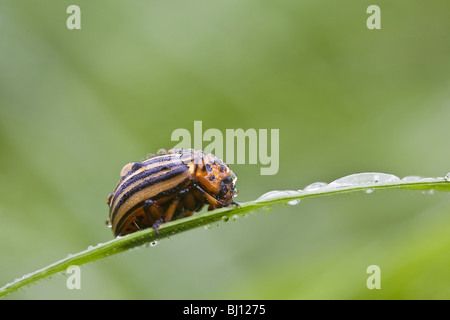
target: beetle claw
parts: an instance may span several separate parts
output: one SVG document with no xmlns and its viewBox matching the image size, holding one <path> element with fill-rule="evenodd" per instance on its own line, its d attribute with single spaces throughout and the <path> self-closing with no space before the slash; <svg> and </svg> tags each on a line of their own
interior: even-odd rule
<svg viewBox="0 0 450 320">
<path fill-rule="evenodd" d="M 157 219 L 153 225 L 152 224 L 152 228 L 155 230 L 155 234 L 158 236 L 159 236 L 159 232 L 158 230 L 162 224 L 163 222 L 163 220 L 161 219 Z"/>
</svg>

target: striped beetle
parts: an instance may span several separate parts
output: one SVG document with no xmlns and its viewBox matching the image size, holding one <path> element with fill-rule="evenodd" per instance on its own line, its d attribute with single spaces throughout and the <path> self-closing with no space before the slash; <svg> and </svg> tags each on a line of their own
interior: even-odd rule
<svg viewBox="0 0 450 320">
<path fill-rule="evenodd" d="M 186 216 L 190 216 L 195 212 L 200 211 L 205 204 L 209 205 L 208 210 L 219 208 L 231 205 L 239 205 L 232 200 L 237 194 L 235 187 L 237 177 L 225 163 L 212 154 L 205 155 L 203 151 L 175 149 L 166 150 L 162 149 L 155 155 L 149 155 L 147 159 L 141 162 L 130 162 L 121 169 L 120 180 L 114 190 L 107 198 L 107 203 L 110 208 L 108 226 L 110 226 L 115 236 L 123 236 L 150 227 L 154 228 L 157 234 L 160 224 Z"/>
</svg>

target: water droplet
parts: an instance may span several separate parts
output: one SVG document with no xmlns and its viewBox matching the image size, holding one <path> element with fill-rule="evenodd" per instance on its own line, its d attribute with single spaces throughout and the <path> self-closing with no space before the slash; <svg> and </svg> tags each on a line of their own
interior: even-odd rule
<svg viewBox="0 0 450 320">
<path fill-rule="evenodd" d="M 212 226 L 213 225 L 209 224 L 204 226 L 204 230 L 208 230 L 212 228 Z"/>
<path fill-rule="evenodd" d="M 239 217 L 238 215 L 233 215 L 232 217 L 232 221 L 236 221 Z"/>
<path fill-rule="evenodd" d="M 229 217 L 227 216 L 222 216 L 221 220 L 222 218 L 222 221 L 227 222 L 229 221 Z"/>
<path fill-rule="evenodd" d="M 434 181 L 439 180 L 439 178 L 425 177 L 423 177 L 419 179 L 421 180 L 419 181 L 424 182 L 436 182 Z M 444 180 L 444 178 L 441 179 Z"/>
<path fill-rule="evenodd" d="M 444 178 L 446 181 L 450 181 L 450 172 L 446 174 Z"/>
<path fill-rule="evenodd" d="M 423 178 L 419 176 L 406 176 L 400 180 L 405 181 L 417 181 Z"/>
<path fill-rule="evenodd" d="M 158 150 L 156 154 L 158 156 L 167 154 L 167 153 L 166 149 L 161 148 L 161 149 Z"/>
<path fill-rule="evenodd" d="M 276 197 L 279 191 L 277 190 L 273 190 L 275 191 L 270 191 L 260 196 L 257 200 L 266 200 L 271 198 L 272 197 Z"/>
<path fill-rule="evenodd" d="M 112 222 L 111 224 L 110 218 L 107 218 L 105 221 L 105 225 L 109 228 L 113 227 L 112 226 Z"/>
<path fill-rule="evenodd" d="M 329 184 L 322 182 L 315 182 L 307 186 L 302 190 L 304 191 L 314 191 L 322 188 L 327 186 Z"/>
<path fill-rule="evenodd" d="M 369 189 L 365 190 L 365 194 L 366 193 L 368 194 L 373 193 L 374 190 L 372 189 Z"/>
<path fill-rule="evenodd" d="M 298 199 L 294 200 L 287 202 L 288 205 L 297 205 L 301 202 L 299 201 L 301 200 Z"/>
<path fill-rule="evenodd" d="M 157 245 L 158 243 L 159 242 L 155 240 L 155 241 L 150 242 L 150 246 L 153 247 Z"/>
<path fill-rule="evenodd" d="M 278 198 L 295 196 L 299 196 L 301 195 L 301 191 L 287 190 L 280 191 L 278 190 L 273 190 L 275 191 L 271 191 L 264 194 L 257 199 L 257 201 L 265 201 Z"/>
<path fill-rule="evenodd" d="M 268 212 L 272 211 L 272 206 L 264 206 L 263 209 L 264 211 Z"/>
<path fill-rule="evenodd" d="M 375 173 L 369 172 L 367 173 L 361 173 L 349 175 L 338 179 L 328 184 L 328 188 L 348 187 L 357 186 L 361 186 L 369 184 L 374 184 L 391 182 L 401 180 L 397 176 L 389 174 L 381 173 Z"/>
</svg>

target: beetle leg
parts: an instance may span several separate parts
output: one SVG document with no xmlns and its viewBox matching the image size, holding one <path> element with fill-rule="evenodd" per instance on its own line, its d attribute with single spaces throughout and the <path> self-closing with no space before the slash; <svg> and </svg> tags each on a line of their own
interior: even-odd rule
<svg viewBox="0 0 450 320">
<path fill-rule="evenodd" d="M 198 191 L 204 196 L 209 204 L 208 210 L 214 210 L 212 209 L 223 207 L 223 203 L 214 198 L 214 197 L 205 191 L 200 187 L 198 185 L 194 184 L 194 186 L 196 189 Z"/>
<path fill-rule="evenodd" d="M 149 220 L 154 221 L 160 219 L 163 215 L 163 208 L 159 206 L 156 202 L 150 199 L 146 200 L 145 200 L 143 205 L 143 209 Z"/>
<path fill-rule="evenodd" d="M 159 228 L 164 222 L 162 218 L 158 219 L 157 219 L 152 226 L 152 227 L 155 231 L 155 233 L 158 237 L 159 236 L 159 232 L 158 230 Z"/>
<path fill-rule="evenodd" d="M 175 197 L 173 201 L 170 204 L 168 208 L 165 213 L 164 218 L 164 222 L 168 222 L 172 220 L 173 215 L 176 209 L 179 202 L 179 197 Z"/>
<path fill-rule="evenodd" d="M 147 220 L 152 221 L 154 221 L 152 227 L 155 231 L 155 233 L 159 236 L 158 229 L 163 222 L 163 209 L 154 201 L 150 199 L 149 199 L 145 201 L 144 202 L 143 209 L 147 217 Z"/>
<path fill-rule="evenodd" d="M 187 192 L 189 193 L 186 193 L 183 199 L 183 204 L 184 208 L 188 211 L 194 211 L 198 209 L 202 204 L 199 205 L 199 204 L 194 196 L 191 192 Z"/>
</svg>

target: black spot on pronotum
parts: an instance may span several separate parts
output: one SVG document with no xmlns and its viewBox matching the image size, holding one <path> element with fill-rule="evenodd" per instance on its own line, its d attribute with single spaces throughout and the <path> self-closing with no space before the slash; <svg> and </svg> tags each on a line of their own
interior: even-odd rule
<svg viewBox="0 0 450 320">
<path fill-rule="evenodd" d="M 205 163 L 204 169 L 205 167 L 206 171 L 210 172 L 212 170 L 211 165 L 207 163 L 206 165 Z"/>
<path fill-rule="evenodd" d="M 212 174 L 209 178 L 210 181 L 214 181 L 216 177 L 213 175 Z"/>
<path fill-rule="evenodd" d="M 229 176 L 227 177 L 225 177 L 222 182 L 225 184 L 231 184 L 232 180 L 233 179 Z"/>
<path fill-rule="evenodd" d="M 220 191 L 218 195 L 219 197 L 223 197 L 225 195 L 229 192 L 229 187 L 226 185 L 222 183 L 220 189 Z"/>
</svg>

